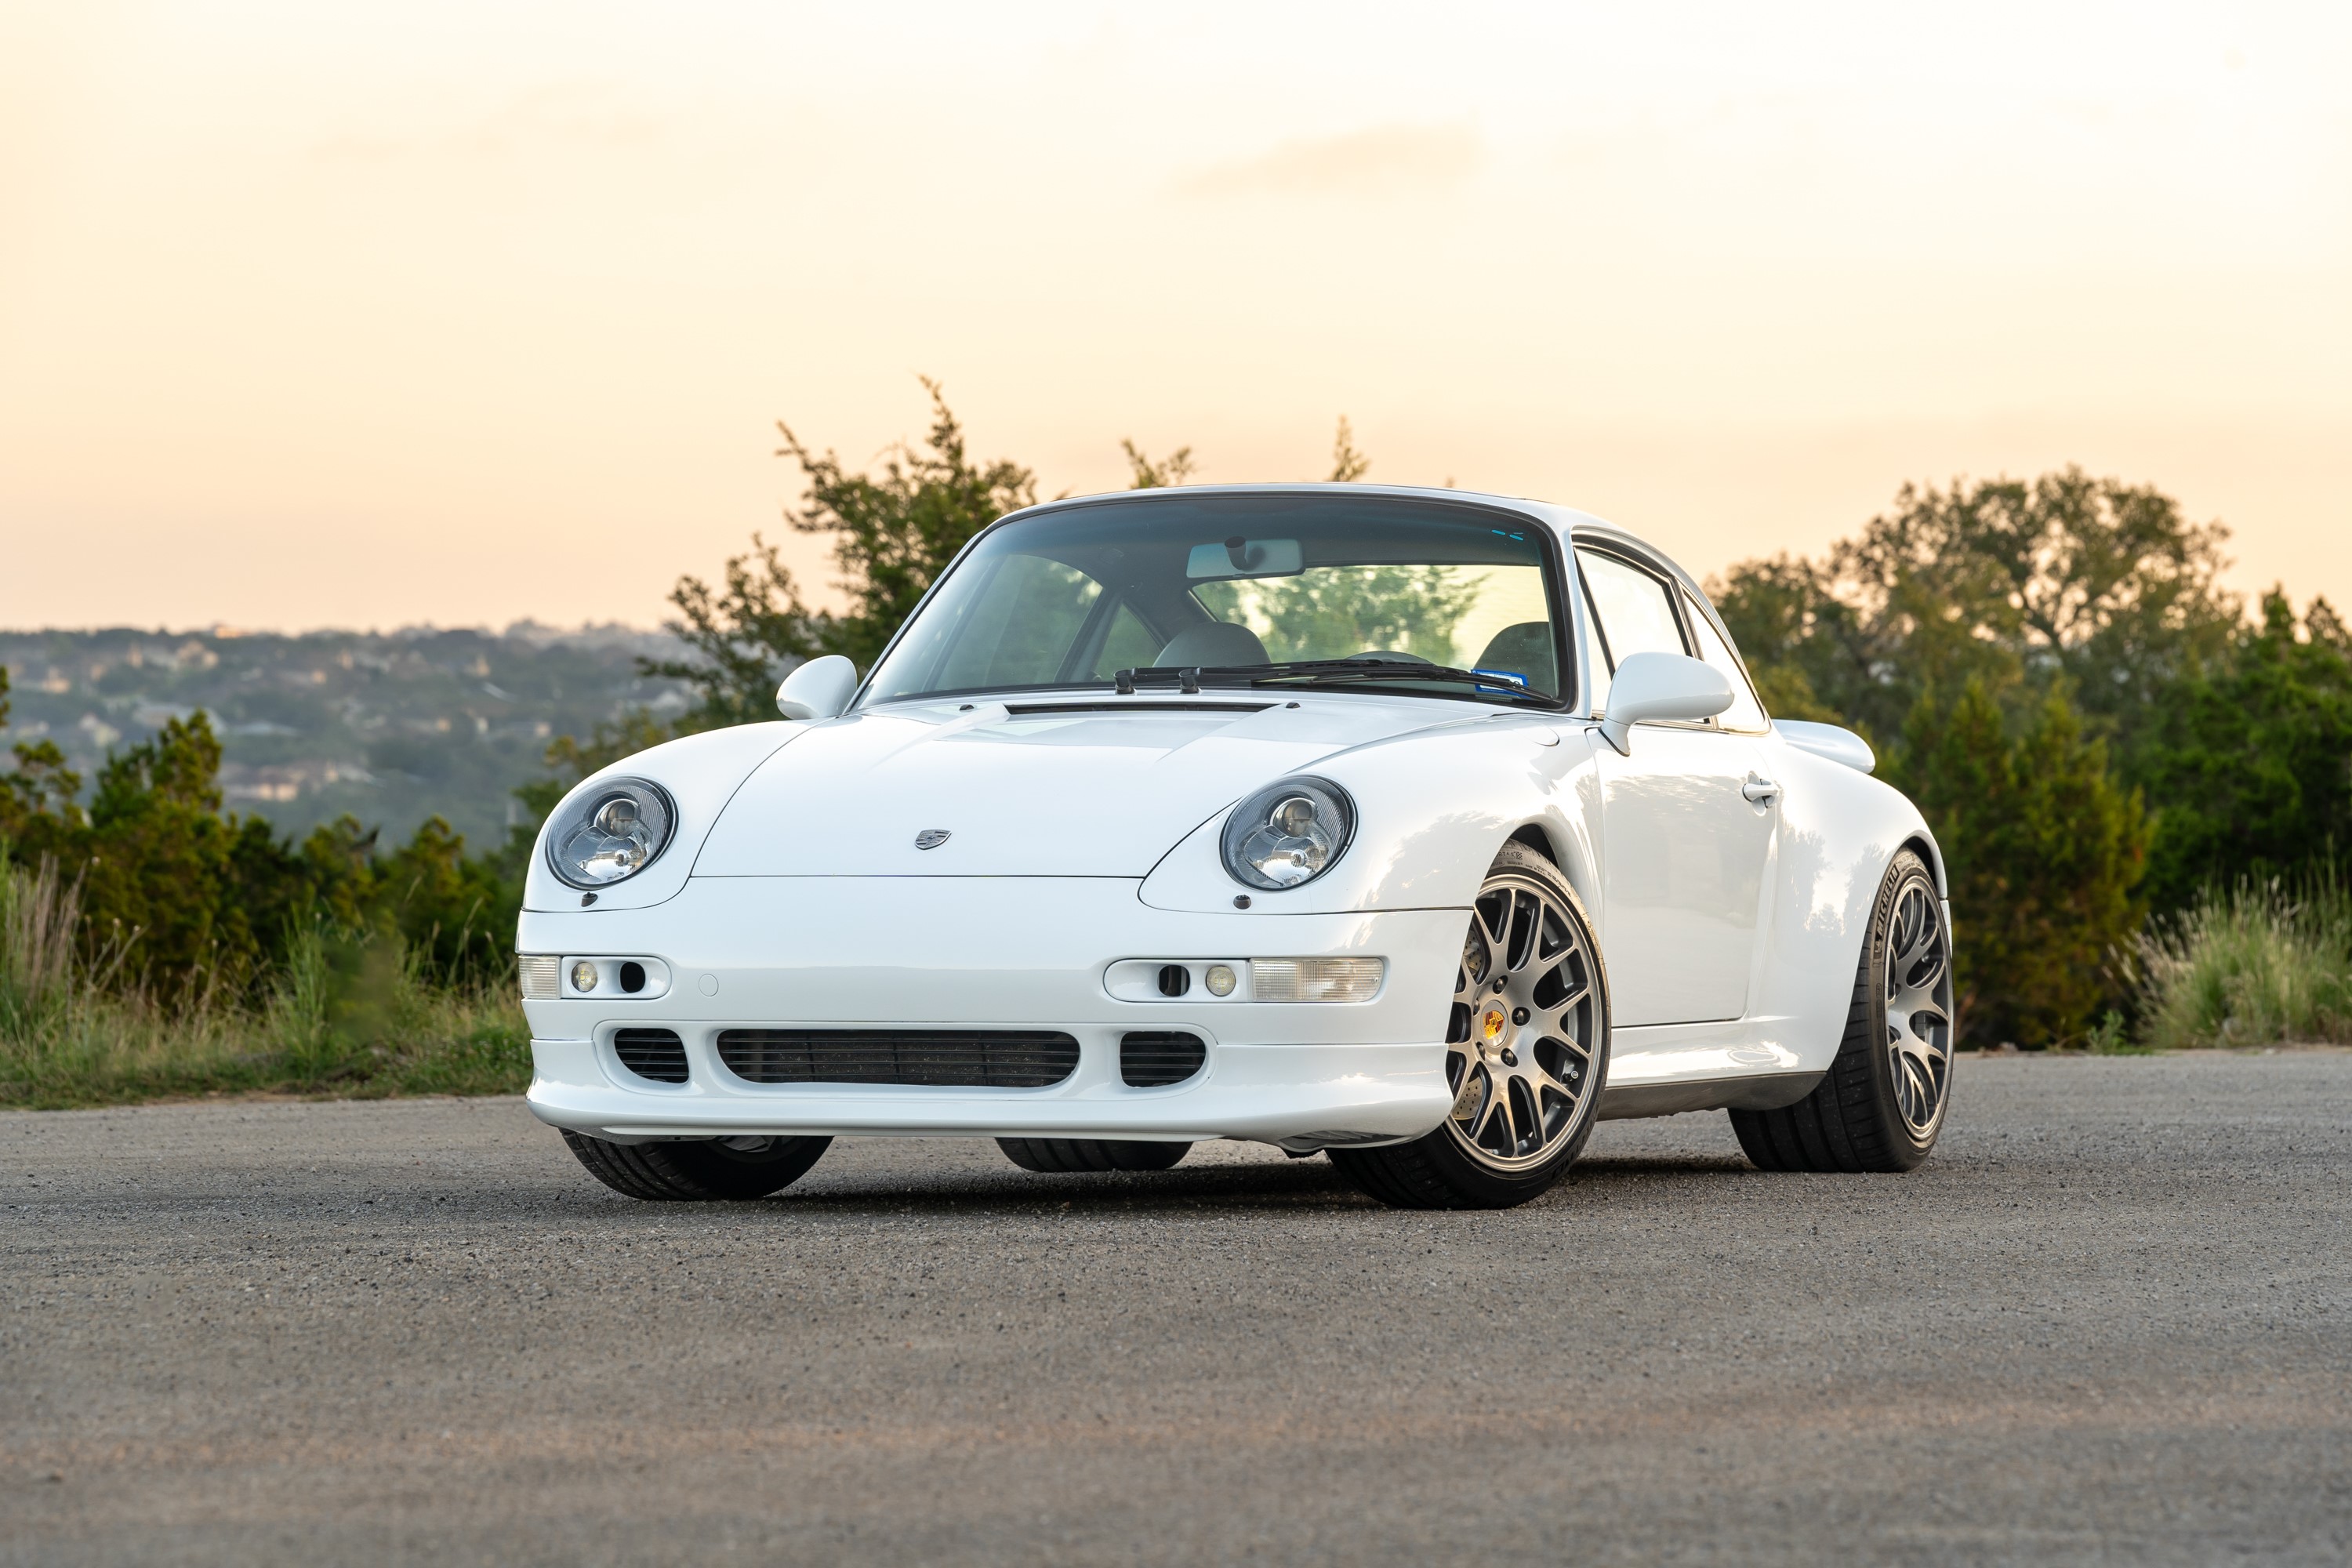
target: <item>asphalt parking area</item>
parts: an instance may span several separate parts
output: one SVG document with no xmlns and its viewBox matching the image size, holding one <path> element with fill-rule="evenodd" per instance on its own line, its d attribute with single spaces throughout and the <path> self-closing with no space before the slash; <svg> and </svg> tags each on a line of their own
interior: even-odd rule
<svg viewBox="0 0 2352 1568">
<path fill-rule="evenodd" d="M 1719 1114 L 1604 1125 L 1574 1178 L 1538 1205 L 1502 1214 L 1395 1214 L 1354 1196 L 1327 1166 L 1250 1145 L 1205 1145 L 1167 1174 L 1046 1177 L 1017 1171 L 987 1142 L 847 1141 L 776 1201 L 720 1207 L 635 1205 L 597 1187 L 516 1101 L 202 1105 L 0 1117 L 0 1563 L 1433 1562 L 2343 1562 L 2352 1544 L 2352 1053 L 2146 1059 L 1962 1059 L 1953 1124 L 1931 1165 L 1907 1177 L 1773 1176 L 1749 1170 Z"/>
</svg>

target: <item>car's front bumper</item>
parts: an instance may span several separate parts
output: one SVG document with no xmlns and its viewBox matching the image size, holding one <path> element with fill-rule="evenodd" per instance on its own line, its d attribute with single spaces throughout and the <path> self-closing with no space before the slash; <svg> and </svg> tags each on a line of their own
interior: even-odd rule
<svg viewBox="0 0 2352 1568">
<path fill-rule="evenodd" d="M 697 878 L 675 899 L 644 910 L 526 912 L 518 942 L 522 952 L 651 958 L 667 966 L 669 988 L 662 995 L 527 1001 L 536 1067 L 529 1104 L 541 1121 L 602 1137 L 633 1139 L 797 1133 L 1259 1139 L 1301 1146 L 1413 1137 L 1440 1122 L 1449 1104 L 1443 1043 L 1467 911 L 1431 910 L 1290 916 L 1270 911 L 1194 913 L 1148 909 L 1126 879 Z M 716 1044 L 723 1028 L 1055 1029 L 1079 1041 L 1079 1065 L 1063 1082 L 1034 1089 L 746 1082 L 725 1068 Z M 1387 965 L 1380 994 L 1362 1003 L 1276 1003 L 1207 996 L 1130 1002 L 1111 995 L 1105 976 L 1114 963 L 1379 956 Z M 1119 1039 L 1132 1030 L 1187 1030 L 1207 1045 L 1207 1064 L 1181 1085 L 1138 1089 L 1120 1079 Z M 675 1086 L 644 1080 L 621 1066 L 611 1037 L 623 1027 L 675 1029 L 685 1045 L 689 1079 Z"/>
</svg>

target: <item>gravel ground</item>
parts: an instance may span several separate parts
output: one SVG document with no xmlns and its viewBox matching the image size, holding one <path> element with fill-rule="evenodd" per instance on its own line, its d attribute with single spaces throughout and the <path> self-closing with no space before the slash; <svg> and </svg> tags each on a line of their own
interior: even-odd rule
<svg viewBox="0 0 2352 1568">
<path fill-rule="evenodd" d="M 1015 1170 L 988 1142 L 845 1141 L 779 1200 L 742 1206 L 640 1205 L 598 1188 L 517 1102 L 230 1103 L 0 1118 L 0 1563 L 1419 1563 L 1434 1559 L 1651 1562 L 2342 1562 L 2352 1553 L 2352 1054 L 2315 1052 L 2247 1058 L 1968 1059 L 1939 1155 L 1910 1177 L 1771 1177 L 1748 1169 L 1719 1114 L 1603 1125 L 1574 1178 L 1541 1203 L 1502 1214 L 1400 1215 L 1354 1197 L 1322 1161 L 1219 1143 L 1165 1175 L 1040 1177 Z"/>
</svg>

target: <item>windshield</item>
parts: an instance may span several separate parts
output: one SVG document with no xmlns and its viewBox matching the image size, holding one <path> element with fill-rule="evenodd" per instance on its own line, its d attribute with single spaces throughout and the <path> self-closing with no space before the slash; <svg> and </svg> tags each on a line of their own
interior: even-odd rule
<svg viewBox="0 0 2352 1568">
<path fill-rule="evenodd" d="M 1077 504 L 992 529 L 941 584 L 874 675 L 867 701 L 1013 689 L 1171 684 L 1176 672 L 1200 667 L 1202 685 L 1299 682 L 1411 689 L 1426 695 L 1506 701 L 1556 698 L 1562 686 L 1552 574 L 1538 523 L 1474 505 L 1343 494 L 1192 497 L 1162 490 L 1150 498 Z M 1414 663 L 1482 673 L 1484 681 L 1397 669 Z M 1366 660 L 1362 670 L 1292 668 L 1335 660 Z"/>
</svg>

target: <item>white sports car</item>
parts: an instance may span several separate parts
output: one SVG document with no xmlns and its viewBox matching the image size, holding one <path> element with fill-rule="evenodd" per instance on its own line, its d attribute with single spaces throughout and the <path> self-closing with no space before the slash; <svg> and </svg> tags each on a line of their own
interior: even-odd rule
<svg viewBox="0 0 2352 1568">
<path fill-rule="evenodd" d="M 995 1137 L 1014 1163 L 1036 1172 L 1164 1170 L 1199 1139 L 1251 1139 L 1329 1158 L 1363 1192 L 1394 1205 L 1494 1207 L 1527 1201 L 1560 1177 L 1599 1120 L 1726 1108 L 1750 1158 L 1772 1170 L 1900 1171 L 1927 1157 L 1946 1112 L 1952 1060 L 1950 927 L 1939 853 L 1922 818 L 1848 731 L 1767 718 L 1719 617 L 1690 575 L 1635 537 L 1574 510 L 1499 497 L 1354 485 L 1164 489 L 1054 502 L 1005 516 L 970 542 L 860 684 L 845 658 L 794 669 L 777 695 L 784 721 L 691 735 L 587 778 L 551 816 L 533 858 L 517 947 L 536 1064 L 528 1103 L 608 1185 L 643 1199 L 758 1198 L 809 1170 L 835 1134 Z"/>
</svg>

